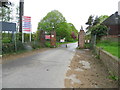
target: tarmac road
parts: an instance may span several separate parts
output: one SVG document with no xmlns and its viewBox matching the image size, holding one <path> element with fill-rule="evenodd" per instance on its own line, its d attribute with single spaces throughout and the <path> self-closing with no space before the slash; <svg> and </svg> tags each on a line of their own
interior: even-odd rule
<svg viewBox="0 0 120 90">
<path fill-rule="evenodd" d="M 5 88 L 62 88 L 66 87 L 64 85 L 65 74 L 67 71 L 68 66 L 70 63 L 70 62 L 75 54 L 76 50 L 75 50 L 77 46 L 77 43 L 70 43 L 69 45 L 68 43 L 68 48 L 66 48 L 66 45 L 62 45 L 61 47 L 52 49 L 39 53 L 29 56 L 22 58 L 24 57 L 19 58 L 15 60 L 8 60 L 10 61 L 2 65 L 2 87 Z"/>
</svg>

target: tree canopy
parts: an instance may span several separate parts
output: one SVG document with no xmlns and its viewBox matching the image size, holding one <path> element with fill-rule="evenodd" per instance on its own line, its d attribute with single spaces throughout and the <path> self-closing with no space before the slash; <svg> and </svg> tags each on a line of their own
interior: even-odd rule
<svg viewBox="0 0 120 90">
<path fill-rule="evenodd" d="M 38 23 L 38 30 L 44 30 L 48 32 L 54 29 L 56 31 L 57 39 L 58 40 L 64 38 L 66 38 L 67 41 L 72 41 L 73 39 L 77 39 L 74 37 L 77 37 L 78 32 L 72 23 L 67 23 L 67 22 L 65 18 L 62 14 L 62 12 L 61 14 L 58 10 L 54 10 L 50 12 Z"/>
<path fill-rule="evenodd" d="M 39 22 L 38 27 L 38 29 L 40 29 L 48 31 L 52 30 L 53 28 L 56 29 L 58 25 L 59 24 L 63 22 L 66 22 L 65 18 L 63 16 L 59 11 L 55 10 L 54 10 L 50 12 Z"/>
<path fill-rule="evenodd" d="M 101 17 L 96 16 L 94 20 L 94 16 L 90 15 L 87 22 L 85 22 L 87 23 L 85 24 L 89 26 L 85 29 L 87 29 L 87 33 L 90 33 L 92 35 L 96 35 L 96 36 L 98 40 L 103 36 L 107 34 L 107 27 L 106 26 L 101 24 L 104 20 L 105 20 L 110 16 L 104 15 L 99 16 Z"/>
<path fill-rule="evenodd" d="M 2 1 L 0 1 L 0 7 L 10 8 L 8 7 L 11 5 L 13 4 L 9 1 L 5 1 L 4 3 L 4 0 Z"/>
<path fill-rule="evenodd" d="M 12 11 L 12 7 L 14 4 L 8 1 L 9 2 L 1 2 L 3 1 L 0 2 L 2 5 L 0 8 L 0 12 L 1 10 L 0 15 L 0 21 L 9 21 L 13 19 L 12 15 L 11 14 L 13 10 Z"/>
</svg>

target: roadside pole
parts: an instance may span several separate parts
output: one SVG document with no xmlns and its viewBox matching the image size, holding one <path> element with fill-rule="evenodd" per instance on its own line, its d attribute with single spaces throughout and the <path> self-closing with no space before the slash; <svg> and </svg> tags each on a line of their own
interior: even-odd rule
<svg viewBox="0 0 120 90">
<path fill-rule="evenodd" d="M 24 0 L 20 0 L 19 13 L 19 38 L 20 42 L 22 38 L 23 39 L 22 26 L 22 17 L 24 14 Z M 21 35 L 22 33 L 22 37 L 21 39 Z M 23 40 L 22 41 L 23 43 Z"/>
<path fill-rule="evenodd" d="M 31 43 L 31 38 L 32 32 L 30 32 L 30 41 Z"/>
<path fill-rule="evenodd" d="M 24 43 L 24 33 L 22 31 L 22 43 Z"/>
</svg>

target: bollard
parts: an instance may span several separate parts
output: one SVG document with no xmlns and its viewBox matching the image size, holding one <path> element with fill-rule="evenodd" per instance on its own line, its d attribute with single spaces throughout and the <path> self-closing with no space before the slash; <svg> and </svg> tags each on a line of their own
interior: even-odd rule
<svg viewBox="0 0 120 90">
<path fill-rule="evenodd" d="M 66 47 L 67 49 L 67 45 L 66 43 Z"/>
</svg>

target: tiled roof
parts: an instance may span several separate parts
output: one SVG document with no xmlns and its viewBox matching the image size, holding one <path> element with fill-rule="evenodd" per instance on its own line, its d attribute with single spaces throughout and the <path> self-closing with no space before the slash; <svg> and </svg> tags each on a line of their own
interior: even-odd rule
<svg viewBox="0 0 120 90">
<path fill-rule="evenodd" d="M 107 25 L 120 25 L 120 15 L 119 17 L 118 12 L 116 12 L 113 14 L 108 18 L 104 21 L 103 20 L 102 24 Z"/>
</svg>

